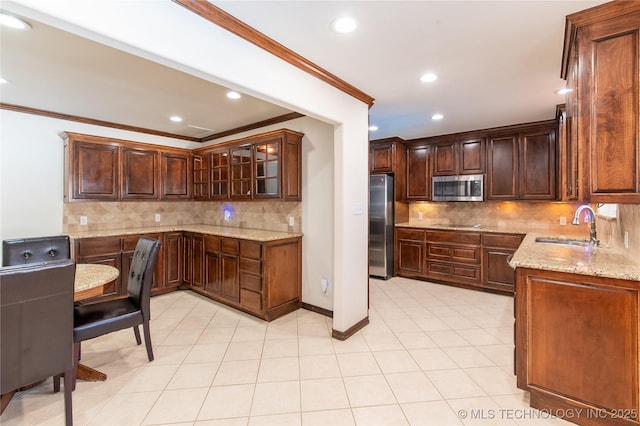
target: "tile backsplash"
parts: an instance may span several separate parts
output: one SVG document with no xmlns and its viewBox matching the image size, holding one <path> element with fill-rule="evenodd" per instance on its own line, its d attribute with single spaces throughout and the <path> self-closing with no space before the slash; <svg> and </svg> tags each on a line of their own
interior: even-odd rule
<svg viewBox="0 0 640 426">
<path fill-rule="evenodd" d="M 224 225 L 243 228 L 250 228 L 286 232 L 301 232 L 302 211 L 300 202 L 263 201 L 246 202 L 157 202 L 137 201 L 139 202 L 82 202 L 64 203 L 63 212 L 63 232 L 95 231 L 116 229 L 193 224 Z M 87 225 L 80 225 L 81 216 L 87 216 Z M 229 221 L 224 220 L 224 211 L 229 211 Z M 289 216 L 293 217 L 294 227 L 289 226 Z M 160 214 L 161 222 L 155 222 L 155 214 Z"/>
<path fill-rule="evenodd" d="M 640 264 L 640 204 L 619 204 L 617 207 L 617 217 L 614 219 L 604 219 L 598 218 L 597 225 L 598 233 L 598 237 L 602 242 L 620 250 L 634 263 Z M 629 248 L 624 248 L 624 237 L 625 231 L 628 232 Z"/>
</svg>

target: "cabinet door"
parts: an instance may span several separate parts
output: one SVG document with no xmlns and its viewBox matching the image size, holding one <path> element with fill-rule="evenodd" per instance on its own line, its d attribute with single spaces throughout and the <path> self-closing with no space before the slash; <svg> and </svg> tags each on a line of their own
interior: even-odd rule
<svg viewBox="0 0 640 426">
<path fill-rule="evenodd" d="M 182 283 L 182 272 L 183 268 L 182 263 L 183 237 L 181 232 L 174 232 L 172 233 L 166 233 L 164 237 L 164 250 L 165 282 L 165 287 L 179 287 Z"/>
<path fill-rule="evenodd" d="M 293 201 L 302 201 L 302 183 L 301 179 L 302 173 L 302 136 L 297 134 L 295 135 L 287 134 L 284 139 L 283 146 L 281 196 L 282 200 Z"/>
<path fill-rule="evenodd" d="M 162 199 L 189 199 L 191 195 L 191 162 L 189 154 L 168 153 L 163 152 L 161 156 L 162 168 Z"/>
<path fill-rule="evenodd" d="M 221 296 L 233 302 L 239 302 L 240 291 L 239 280 L 239 259 L 237 255 L 222 254 L 220 261 L 221 273 L 221 282 L 222 292 Z"/>
<path fill-rule="evenodd" d="M 118 200 L 119 195 L 119 178 L 118 174 L 119 156 L 119 149 L 117 145 L 101 144 L 74 141 L 72 149 L 72 164 L 71 177 L 73 189 L 72 199 Z"/>
<path fill-rule="evenodd" d="M 254 185 L 253 192 L 254 198 L 280 198 L 281 156 L 281 141 L 279 138 L 258 143 L 253 146 L 253 160 L 254 168 L 253 172 L 254 180 L 253 178 Z"/>
<path fill-rule="evenodd" d="M 87 300 L 92 302 L 102 300 L 112 299 L 126 293 L 126 287 L 123 291 L 123 274 L 121 250 L 122 246 L 120 237 L 102 237 L 96 238 L 79 239 L 75 241 L 75 251 L 74 249 L 76 263 L 102 264 L 112 266 L 117 268 L 119 272 L 118 278 L 112 282 L 104 286 L 102 295 Z"/>
<path fill-rule="evenodd" d="M 205 278 L 205 257 L 204 236 L 200 234 L 192 234 L 190 238 L 191 246 L 191 252 L 192 256 L 191 261 L 191 286 L 201 288 L 204 286 Z"/>
<path fill-rule="evenodd" d="M 542 129 L 539 131 L 529 132 L 520 134 L 519 147 L 519 198 L 526 200 L 556 200 L 556 176 L 557 174 L 555 129 Z"/>
<path fill-rule="evenodd" d="M 406 153 L 407 157 L 406 166 L 406 200 L 430 200 L 431 193 L 430 172 L 430 150 L 428 146 L 408 146 Z"/>
<path fill-rule="evenodd" d="M 159 199 L 159 187 L 158 152 L 154 150 L 147 150 L 123 147 L 121 150 L 122 160 L 121 185 L 121 199 Z"/>
<path fill-rule="evenodd" d="M 422 276 L 424 272 L 424 243 L 410 240 L 398 240 L 397 248 L 398 252 L 398 274 L 404 276 Z"/>
<path fill-rule="evenodd" d="M 194 200 L 205 200 L 209 199 L 209 165 L 208 156 L 193 155 L 192 159 L 193 181 L 193 196 Z"/>
<path fill-rule="evenodd" d="M 252 166 L 252 145 L 244 145 L 236 147 L 230 149 L 230 194 L 232 199 L 248 199 L 252 198 Z"/>
<path fill-rule="evenodd" d="M 515 135 L 490 137 L 488 142 L 487 153 L 488 164 L 487 175 L 487 194 L 486 199 L 491 200 L 513 200 L 517 198 L 518 194 L 518 136 Z"/>
<path fill-rule="evenodd" d="M 508 261 L 515 251 L 514 249 L 496 248 L 484 248 L 483 258 L 484 264 L 484 286 L 486 287 L 513 293 L 515 282 L 515 270 L 509 266 Z"/>
<path fill-rule="evenodd" d="M 458 173 L 462 175 L 467 174 L 481 174 L 485 172 L 485 156 L 484 139 L 480 138 L 481 139 L 472 139 L 459 142 L 459 150 L 458 148 L 459 162 Z"/>
<path fill-rule="evenodd" d="M 458 175 L 458 170 L 457 164 L 458 158 L 458 145 L 454 142 L 443 142 L 433 145 L 433 176 Z"/>
<path fill-rule="evenodd" d="M 210 171 L 210 199 L 229 199 L 229 154 L 228 150 L 220 151 L 209 153 Z"/>
<path fill-rule="evenodd" d="M 192 235 L 188 233 L 184 233 L 182 240 L 182 282 L 190 285 L 192 282 L 192 272 L 193 252 Z"/>
<path fill-rule="evenodd" d="M 376 144 L 370 146 L 370 173 L 394 173 L 394 152 L 395 144 Z"/>
<path fill-rule="evenodd" d="M 220 253 L 205 251 L 205 276 L 204 291 L 215 296 L 221 296 L 221 282 L 220 259 Z"/>
</svg>

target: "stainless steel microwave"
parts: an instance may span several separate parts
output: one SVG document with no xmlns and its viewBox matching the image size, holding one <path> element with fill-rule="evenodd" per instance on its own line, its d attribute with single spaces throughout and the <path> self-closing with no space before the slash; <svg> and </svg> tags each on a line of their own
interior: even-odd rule
<svg viewBox="0 0 640 426">
<path fill-rule="evenodd" d="M 461 175 L 457 176 L 434 176 L 432 179 L 432 201 L 483 201 L 483 175 Z"/>
</svg>

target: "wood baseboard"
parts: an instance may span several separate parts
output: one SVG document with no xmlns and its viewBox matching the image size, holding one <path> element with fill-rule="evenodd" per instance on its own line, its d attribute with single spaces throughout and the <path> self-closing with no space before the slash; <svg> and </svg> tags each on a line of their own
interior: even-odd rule
<svg viewBox="0 0 640 426">
<path fill-rule="evenodd" d="M 358 331 L 364 327 L 369 324 L 369 320 L 368 316 L 363 319 L 345 331 L 338 331 L 334 329 L 332 331 L 332 337 L 338 340 L 342 341 L 346 340 Z"/>
<path fill-rule="evenodd" d="M 328 317 L 333 318 L 333 311 L 326 309 L 313 305 L 306 303 L 303 302 L 301 307 L 304 309 L 314 312 L 315 312 Z"/>
</svg>

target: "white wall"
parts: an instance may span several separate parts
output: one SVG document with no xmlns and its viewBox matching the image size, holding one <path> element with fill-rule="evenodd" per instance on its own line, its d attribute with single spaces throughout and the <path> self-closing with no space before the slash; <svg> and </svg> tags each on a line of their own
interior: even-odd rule
<svg viewBox="0 0 640 426">
<path fill-rule="evenodd" d="M 360 101 L 296 68 L 246 41 L 210 23 L 169 0 L 157 0 L 152 2 L 96 0 L 90 2 L 78 0 L 55 1 L 17 0 L 3 3 L 3 8 L 122 49 L 291 109 L 334 125 L 334 331 L 345 331 L 368 316 L 367 296 L 368 292 L 368 218 L 366 208 L 368 201 L 368 106 Z M 354 206 L 362 206 L 363 214 L 354 214 Z"/>
</svg>

